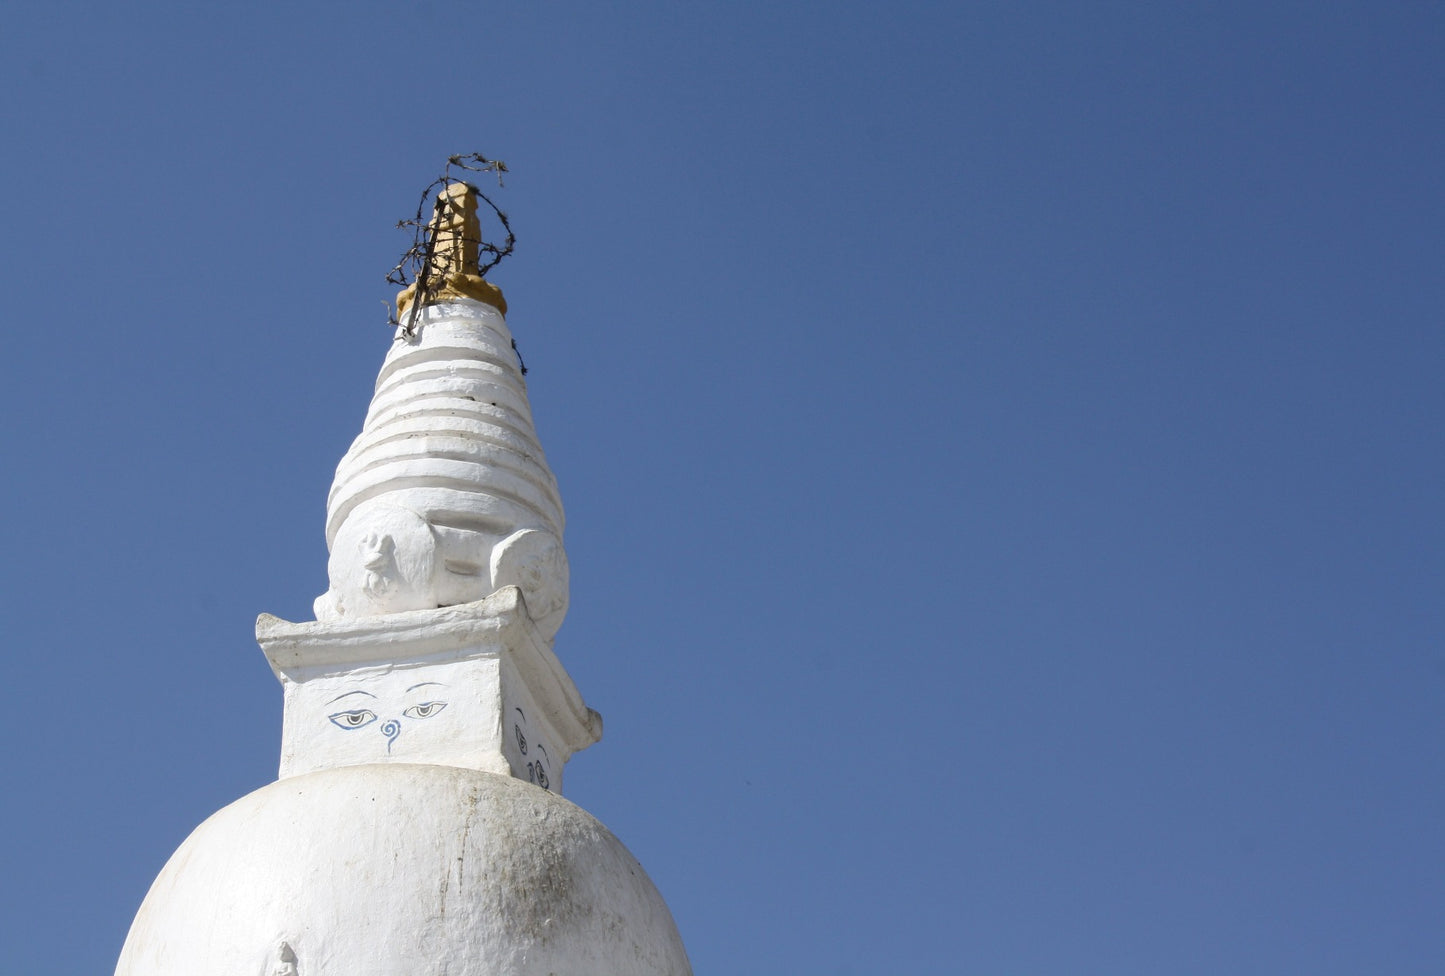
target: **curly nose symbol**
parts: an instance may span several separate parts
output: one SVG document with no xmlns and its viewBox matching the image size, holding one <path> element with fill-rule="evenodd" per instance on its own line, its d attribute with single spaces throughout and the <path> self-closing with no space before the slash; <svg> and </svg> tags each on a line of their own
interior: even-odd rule
<svg viewBox="0 0 1445 976">
<path fill-rule="evenodd" d="M 400 723 L 394 719 L 390 719 L 380 726 L 380 731 L 387 736 L 388 742 L 387 750 L 389 755 L 392 745 L 400 733 L 401 729 Z"/>
</svg>

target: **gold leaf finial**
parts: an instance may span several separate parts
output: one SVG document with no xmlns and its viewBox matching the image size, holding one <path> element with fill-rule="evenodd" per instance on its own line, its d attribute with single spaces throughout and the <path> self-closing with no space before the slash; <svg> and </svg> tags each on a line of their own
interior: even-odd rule
<svg viewBox="0 0 1445 976">
<path fill-rule="evenodd" d="M 478 193 L 475 187 L 463 182 L 450 182 L 438 192 L 432 217 L 426 228 L 427 244 L 425 261 L 416 281 L 399 293 L 397 299 L 397 315 L 404 314 L 415 300 L 422 307 L 455 298 L 471 298 L 491 304 L 505 315 L 507 307 L 500 289 L 477 273 L 481 233 L 478 215 Z"/>
</svg>

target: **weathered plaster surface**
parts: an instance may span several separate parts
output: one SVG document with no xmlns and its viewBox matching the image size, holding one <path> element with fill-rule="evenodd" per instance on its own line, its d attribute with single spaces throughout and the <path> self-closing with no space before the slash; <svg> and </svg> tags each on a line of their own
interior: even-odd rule
<svg viewBox="0 0 1445 976">
<path fill-rule="evenodd" d="M 670 912 L 640 865 L 617 839 L 589 814 L 557 795 L 508 776 L 436 765 L 376 764 L 338 768 L 280 780 L 233 803 L 204 822 L 172 857 L 144 900 L 121 955 L 116 976 L 380 976 L 684 976 L 691 971 Z"/>
</svg>

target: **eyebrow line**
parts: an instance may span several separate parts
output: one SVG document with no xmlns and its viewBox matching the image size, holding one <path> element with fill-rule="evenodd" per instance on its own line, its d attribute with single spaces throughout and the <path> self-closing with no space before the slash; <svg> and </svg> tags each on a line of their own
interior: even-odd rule
<svg viewBox="0 0 1445 976">
<path fill-rule="evenodd" d="M 432 681 L 424 682 L 412 686 L 406 689 L 406 693 L 424 686 L 432 685 L 446 687 L 444 683 Z"/>
<path fill-rule="evenodd" d="M 376 698 L 376 696 L 368 692 L 361 690 L 357 690 L 345 693 L 325 703 L 328 705 L 347 697 L 359 694 L 366 695 L 369 697 Z"/>
</svg>

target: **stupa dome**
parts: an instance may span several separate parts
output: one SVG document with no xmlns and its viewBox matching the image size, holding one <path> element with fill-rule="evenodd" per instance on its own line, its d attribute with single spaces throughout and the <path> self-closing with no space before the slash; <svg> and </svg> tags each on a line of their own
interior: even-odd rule
<svg viewBox="0 0 1445 976">
<path fill-rule="evenodd" d="M 681 976 L 691 970 L 669 910 L 638 862 L 608 830 L 582 809 L 553 793 L 506 775 L 438 765 L 374 764 L 322 770 L 274 782 L 227 806 L 199 826 L 174 854 L 151 888 L 133 924 L 115 976 L 455 976 L 590 974 L 598 976 Z"/>
</svg>

